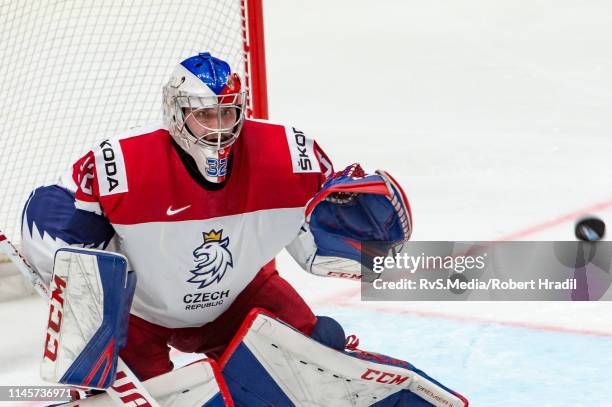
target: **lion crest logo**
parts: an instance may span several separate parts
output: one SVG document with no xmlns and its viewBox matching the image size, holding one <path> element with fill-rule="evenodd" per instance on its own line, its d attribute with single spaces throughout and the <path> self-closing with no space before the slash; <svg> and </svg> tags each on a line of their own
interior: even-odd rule
<svg viewBox="0 0 612 407">
<path fill-rule="evenodd" d="M 229 242 L 229 238 L 222 238 L 222 229 L 218 232 L 213 229 L 209 233 L 203 232 L 203 236 L 204 242 L 193 251 L 195 267 L 189 272 L 194 275 L 187 281 L 198 284 L 200 289 L 204 288 L 214 283 L 221 281 L 229 267 L 233 267 L 233 261 L 231 252 L 228 248 Z"/>
</svg>

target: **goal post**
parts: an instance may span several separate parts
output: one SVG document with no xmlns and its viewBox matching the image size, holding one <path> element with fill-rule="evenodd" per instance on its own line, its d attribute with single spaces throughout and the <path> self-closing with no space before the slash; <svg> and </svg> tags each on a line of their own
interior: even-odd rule
<svg viewBox="0 0 612 407">
<path fill-rule="evenodd" d="M 246 52 L 250 59 L 249 67 L 245 68 L 251 74 L 247 76 L 247 86 L 250 90 L 251 99 L 252 117 L 263 119 L 268 119 L 267 81 L 266 76 L 264 30 L 262 0 L 247 0 L 248 7 L 251 11 L 248 15 L 248 42 Z"/>
</svg>

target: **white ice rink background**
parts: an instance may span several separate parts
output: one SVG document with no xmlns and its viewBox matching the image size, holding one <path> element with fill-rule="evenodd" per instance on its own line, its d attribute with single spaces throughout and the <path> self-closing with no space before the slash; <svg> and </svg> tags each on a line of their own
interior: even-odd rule
<svg viewBox="0 0 612 407">
<path fill-rule="evenodd" d="M 404 186 L 412 204 L 415 240 L 573 240 L 573 219 L 590 212 L 612 223 L 612 3 L 605 1 L 499 0 L 361 1 L 269 0 L 265 2 L 267 70 L 271 119 L 291 123 L 319 141 L 339 169 L 357 160 L 368 170 L 387 169 Z M 356 283 L 307 276 L 285 252 L 278 257 L 279 271 L 293 283 L 318 313 L 336 317 L 348 331 L 359 335 L 362 348 L 405 359 L 466 396 L 474 406 L 612 406 L 612 306 L 607 303 L 500 303 L 360 302 Z M 38 368 L 47 309 L 39 298 L 0 303 L 1 339 L 0 384 L 39 384 Z"/>
</svg>

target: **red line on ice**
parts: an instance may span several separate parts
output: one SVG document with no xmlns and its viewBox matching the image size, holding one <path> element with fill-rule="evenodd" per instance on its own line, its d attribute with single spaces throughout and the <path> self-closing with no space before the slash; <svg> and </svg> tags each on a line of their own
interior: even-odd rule
<svg viewBox="0 0 612 407">
<path fill-rule="evenodd" d="M 340 303 L 332 305 L 337 307 L 346 308 L 357 308 L 372 311 L 400 315 L 406 315 L 450 320 L 469 323 L 492 325 L 496 325 L 542 331 L 581 335 L 612 338 L 612 332 L 558 326 L 518 321 L 507 321 L 468 316 L 464 316 L 432 311 L 408 310 L 388 307 L 374 306 L 366 305 L 362 303 Z"/>
<path fill-rule="evenodd" d="M 507 241 L 519 239 L 557 226 L 568 221 L 571 221 L 594 212 L 598 212 L 612 207 L 612 200 L 601 202 L 582 209 L 577 210 L 539 224 L 530 227 L 523 230 L 511 233 L 494 240 L 498 241 Z"/>
</svg>

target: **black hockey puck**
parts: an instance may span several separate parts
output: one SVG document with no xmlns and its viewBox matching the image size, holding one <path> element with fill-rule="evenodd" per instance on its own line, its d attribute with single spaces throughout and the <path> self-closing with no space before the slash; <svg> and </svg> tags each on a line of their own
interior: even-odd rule
<svg viewBox="0 0 612 407">
<path fill-rule="evenodd" d="M 586 217 L 576 222 L 575 229 L 575 234 L 576 238 L 582 241 L 588 241 L 592 242 L 601 240 L 604 236 L 605 232 L 605 223 L 600 219 L 596 217 Z"/>
</svg>

